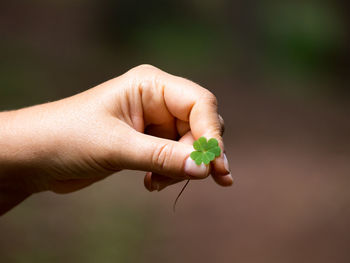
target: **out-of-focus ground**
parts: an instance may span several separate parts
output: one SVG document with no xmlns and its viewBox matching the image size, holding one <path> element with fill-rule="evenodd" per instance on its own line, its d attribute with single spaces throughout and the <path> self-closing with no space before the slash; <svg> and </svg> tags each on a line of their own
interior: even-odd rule
<svg viewBox="0 0 350 263">
<path fill-rule="evenodd" d="M 15 1 L 3 1 L 0 6 L 0 110 L 7 110 L 54 100 L 77 93 L 122 73 L 136 64 L 150 63 L 172 73 L 192 79 L 214 92 L 218 98 L 220 111 L 226 122 L 225 145 L 235 183 L 234 187 L 224 188 L 217 186 L 212 179 L 191 182 L 179 200 L 175 214 L 171 207 L 183 183 L 168 188 L 160 192 L 149 193 L 143 186 L 143 172 L 124 171 L 81 191 L 67 195 L 59 195 L 48 192 L 32 196 L 0 219 L 0 262 L 219 262 L 260 263 L 301 262 L 316 263 L 331 262 L 344 263 L 350 261 L 350 105 L 349 101 L 350 49 L 348 3 L 340 1 L 286 1 L 280 4 L 269 1 L 160 1 L 134 1 L 91 0 L 87 1 L 29 1 L 22 3 Z"/>
</svg>

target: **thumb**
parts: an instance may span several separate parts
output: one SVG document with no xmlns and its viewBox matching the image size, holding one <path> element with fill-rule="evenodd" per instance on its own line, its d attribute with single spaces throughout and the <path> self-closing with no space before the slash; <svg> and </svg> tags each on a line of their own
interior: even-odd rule
<svg viewBox="0 0 350 263">
<path fill-rule="evenodd" d="M 190 158 L 190 153 L 194 150 L 192 146 L 181 142 L 161 138 L 148 135 L 134 131 L 128 134 L 128 137 L 133 139 L 128 141 L 121 154 L 122 163 L 124 169 L 148 171 L 174 178 L 181 179 L 192 177 L 199 178 L 204 178 L 208 176 L 209 172 L 209 166 L 204 164 L 198 165 Z"/>
</svg>

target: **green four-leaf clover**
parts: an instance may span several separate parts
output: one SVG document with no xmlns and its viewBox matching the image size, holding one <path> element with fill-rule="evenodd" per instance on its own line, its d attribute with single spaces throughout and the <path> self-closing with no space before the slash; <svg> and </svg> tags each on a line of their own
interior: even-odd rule
<svg viewBox="0 0 350 263">
<path fill-rule="evenodd" d="M 194 160 L 197 165 L 200 165 L 202 162 L 207 165 L 213 160 L 216 158 L 214 157 L 219 157 L 221 153 L 221 149 L 218 145 L 218 141 L 214 138 L 212 138 L 208 140 L 204 137 L 201 137 L 193 143 L 193 146 L 195 150 L 190 155 L 190 157 Z"/>
</svg>

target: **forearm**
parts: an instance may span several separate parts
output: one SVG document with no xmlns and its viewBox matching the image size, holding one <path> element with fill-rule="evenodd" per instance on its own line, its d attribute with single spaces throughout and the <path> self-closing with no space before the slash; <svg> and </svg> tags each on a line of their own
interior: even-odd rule
<svg viewBox="0 0 350 263">
<path fill-rule="evenodd" d="M 32 191 L 31 182 L 35 176 L 34 161 L 36 155 L 33 141 L 34 137 L 29 130 L 29 128 L 33 128 L 33 125 L 27 126 L 24 119 L 25 110 L 2 112 L 0 114 L 0 215 L 11 209 L 26 198 L 31 195 Z"/>
</svg>

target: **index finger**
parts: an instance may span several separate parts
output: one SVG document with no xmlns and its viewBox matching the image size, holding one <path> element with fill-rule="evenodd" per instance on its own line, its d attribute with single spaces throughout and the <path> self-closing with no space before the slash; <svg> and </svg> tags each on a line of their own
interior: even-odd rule
<svg viewBox="0 0 350 263">
<path fill-rule="evenodd" d="M 230 173 L 227 161 L 225 160 L 224 153 L 224 145 L 222 137 L 222 132 L 218 110 L 216 96 L 208 90 L 189 80 L 166 73 L 161 71 L 157 79 L 164 88 L 164 101 L 170 113 L 177 118 L 183 121 L 188 121 L 193 135 L 196 140 L 203 136 L 207 138 L 213 138 L 217 139 L 222 150 L 220 157 L 216 158 L 213 164 L 213 173 L 216 175 L 225 175 Z"/>
</svg>

